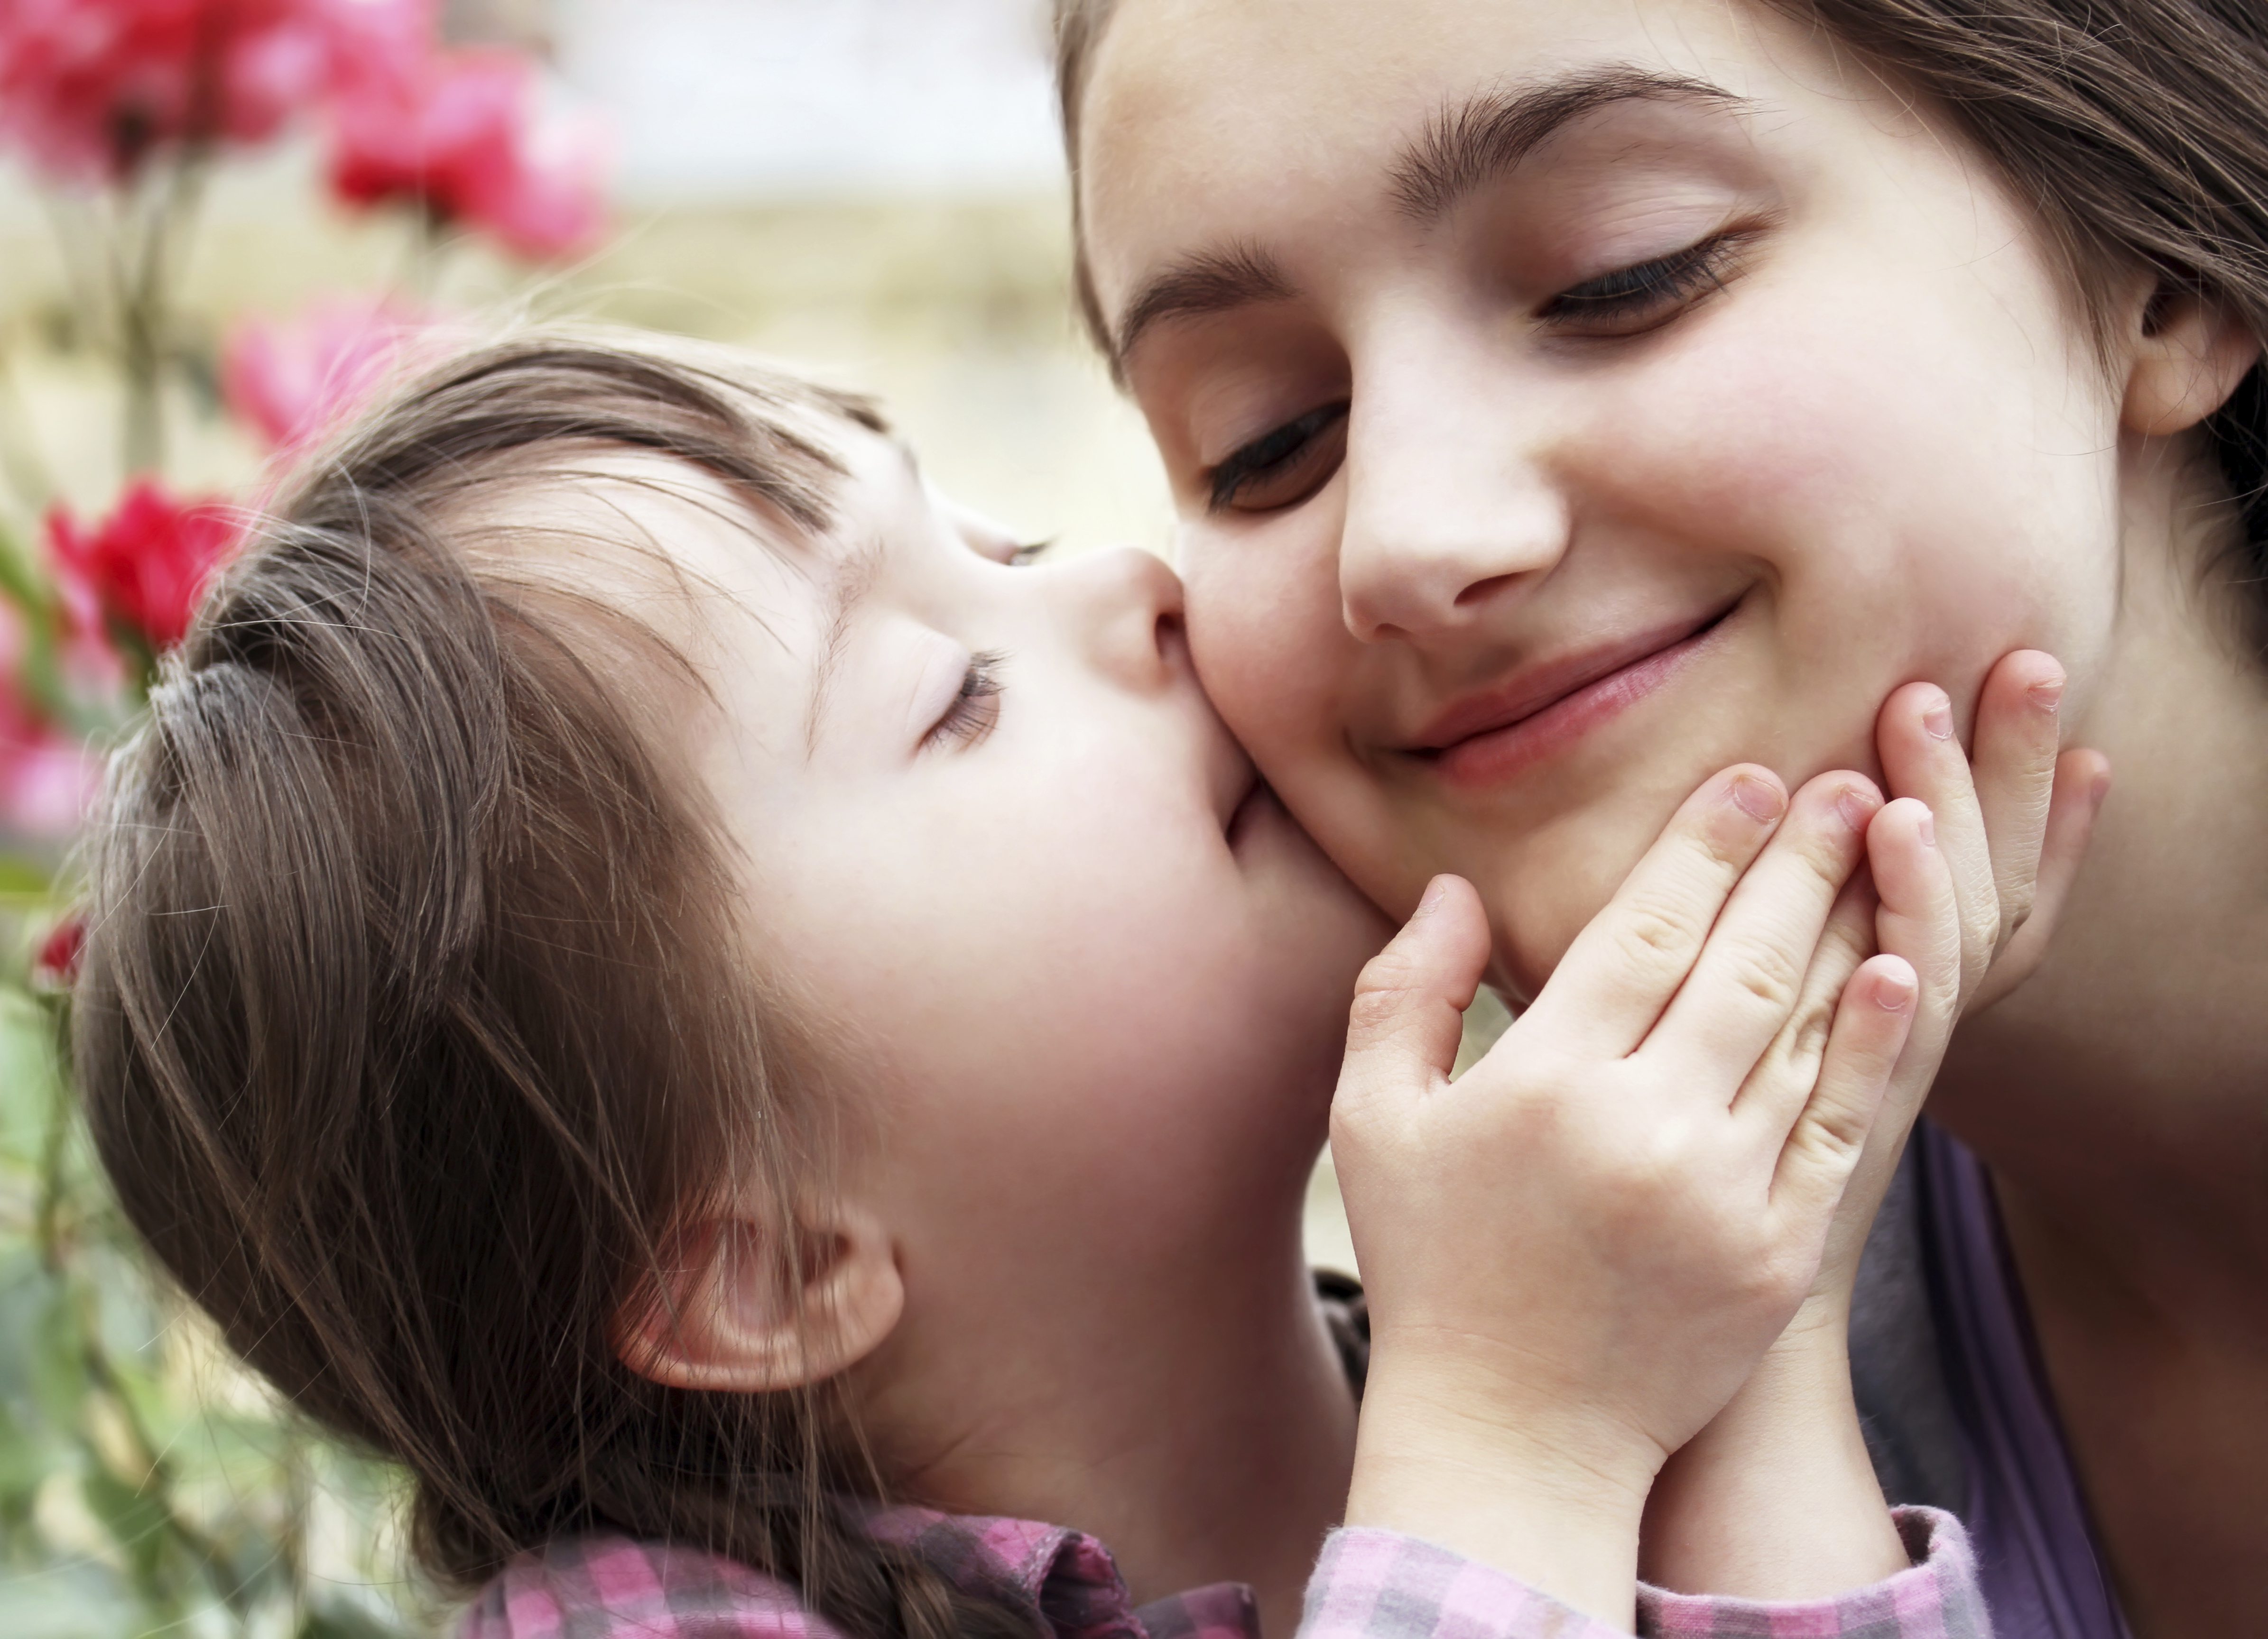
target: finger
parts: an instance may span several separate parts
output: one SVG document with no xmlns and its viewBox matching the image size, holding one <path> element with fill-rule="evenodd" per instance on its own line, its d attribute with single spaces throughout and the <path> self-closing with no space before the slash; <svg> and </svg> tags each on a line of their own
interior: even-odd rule
<svg viewBox="0 0 2268 1639">
<path fill-rule="evenodd" d="M 1890 797 L 1919 800 L 1933 817 L 1936 842 L 1950 870 L 1959 912 L 1964 990 L 1981 978 L 1999 942 L 1999 904 L 1987 834 L 1970 764 L 1955 735 L 1952 705 L 1944 690 L 1933 684 L 1916 682 L 1894 692 L 1877 721 L 1877 746 Z M 1928 975 L 1924 972 L 1926 1007 Z"/>
<path fill-rule="evenodd" d="M 2092 749 L 2075 749 L 2058 757 L 2040 854 L 2036 891 L 2029 917 L 2006 946 L 1962 1011 L 1970 1018 L 2019 987 L 2036 970 L 2044 955 L 2091 839 L 2099 812 L 2112 783 L 2109 760 Z"/>
<path fill-rule="evenodd" d="M 1734 890 L 1686 981 L 1640 1051 L 1675 1054 L 1693 1084 L 1720 1087 L 1728 1106 L 1796 1008 L 1829 915 L 1864 853 L 1866 833 L 1883 799 L 1870 780 L 1839 770 L 1811 780 L 1792 797 L 1785 820 Z"/>
<path fill-rule="evenodd" d="M 2058 711 L 2065 684 L 2065 671 L 2052 657 L 2036 650 L 2020 650 L 2005 657 L 1994 666 L 1979 692 L 1970 768 L 1988 843 L 2000 922 L 1996 957 L 2032 913 L 2056 775 L 2059 735 Z"/>
<path fill-rule="evenodd" d="M 1361 971 L 1351 1010 L 1349 1034 L 1338 1094 L 1339 1106 L 1446 1086 L 1461 1036 L 1463 1010 L 1471 1003 L 1491 948 L 1486 920 L 1475 889 L 1461 877 L 1435 876 L 1408 923 Z"/>
<path fill-rule="evenodd" d="M 1919 989 L 1914 971 L 1902 958 L 1882 953 L 1861 965 L 1840 998 L 1815 1085 L 1787 1135 L 1773 1180 L 1773 1201 L 1800 1224 L 1823 1231 L 1859 1166 L 1916 1018 Z"/>
<path fill-rule="evenodd" d="M 1526 1037 L 1545 1035 L 1572 1051 L 1605 1056 L 1626 1055 L 1645 1039 L 1688 976 L 1727 897 L 1771 837 L 1786 809 L 1786 790 L 1774 774 L 1756 765 L 1740 765 L 1714 775 L 1686 800 L 1607 906 L 1582 931 L 1521 1021 Z"/>
<path fill-rule="evenodd" d="M 1918 1105 L 1957 1016 L 1962 997 L 1962 938 L 1961 915 L 1951 863 L 1937 842 L 1941 836 L 1928 809 L 1912 798 L 1894 800 L 1877 815 L 1868 834 L 1869 864 L 1880 901 L 1876 915 L 1876 941 L 1881 952 L 1904 959 L 1914 970 L 1918 989 L 1915 1018 L 1907 1050 L 1909 1055 L 1926 1055 L 1931 1075 L 1917 1077 L 1920 1085 L 1903 1089 L 1910 1102 Z"/>
<path fill-rule="evenodd" d="M 1845 990 L 1861 963 L 1876 953 L 1874 922 L 1879 903 L 1869 873 L 1862 868 L 1845 885 L 1822 930 L 1796 1007 L 1744 1084 L 1734 1107 L 1737 1118 L 1754 1124 L 1757 1140 L 1777 1151 L 1815 1087 L 1832 1027 Z"/>
</svg>

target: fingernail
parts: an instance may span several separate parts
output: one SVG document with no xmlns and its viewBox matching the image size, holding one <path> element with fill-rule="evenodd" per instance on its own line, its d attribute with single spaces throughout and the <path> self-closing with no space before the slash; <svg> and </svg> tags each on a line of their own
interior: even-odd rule
<svg viewBox="0 0 2268 1639">
<path fill-rule="evenodd" d="M 2034 705 L 2044 713 L 2052 714 L 2057 710 L 2066 685 L 2066 680 L 2060 676 L 2051 680 L 2045 680 L 2031 686 L 2028 692 Z"/>
<path fill-rule="evenodd" d="M 1868 827 L 1878 805 L 1872 799 L 1871 795 L 1861 788 L 1845 785 L 1838 792 L 1836 801 L 1837 812 L 1852 830 L 1863 832 Z"/>
<path fill-rule="evenodd" d="M 1431 915 L 1437 908 L 1446 890 L 1446 877 L 1436 876 L 1431 879 L 1411 916 L 1412 921 Z"/>
<path fill-rule="evenodd" d="M 2110 770 L 2105 769 L 2098 773 L 2092 783 L 2090 795 L 2093 805 L 2098 811 L 2109 794 L 2114 780 Z"/>
<path fill-rule="evenodd" d="M 1876 993 L 1878 1004 L 1886 1011 L 1896 1012 L 1904 1011 L 1915 997 L 1916 987 L 1911 975 L 1902 974 L 1882 974 L 1878 977 Z"/>
<path fill-rule="evenodd" d="M 1920 839 L 1925 846 L 1934 849 L 1936 844 L 1933 814 L 1925 808 L 1919 820 L 1918 828 Z"/>
<path fill-rule="evenodd" d="M 1941 740 L 1949 739 L 1955 731 L 1949 698 L 1940 690 L 1933 703 L 1925 710 L 1922 719 L 1924 728 L 1933 738 Z"/>
<path fill-rule="evenodd" d="M 1770 821 L 1778 817 L 1784 807 L 1784 795 L 1776 785 L 1743 773 L 1734 779 L 1729 793 L 1732 801 L 1753 819 L 1760 822 Z"/>
</svg>

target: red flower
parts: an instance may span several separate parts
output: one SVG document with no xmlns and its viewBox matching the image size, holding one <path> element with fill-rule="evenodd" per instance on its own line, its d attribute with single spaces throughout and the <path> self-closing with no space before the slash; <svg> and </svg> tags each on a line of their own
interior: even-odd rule
<svg viewBox="0 0 2268 1639">
<path fill-rule="evenodd" d="M 241 531 L 236 511 L 218 502 L 180 503 L 146 479 L 136 481 L 110 516 L 91 529 L 80 529 L 60 506 L 50 511 L 46 525 L 47 545 L 63 600 L 82 631 L 98 608 L 142 633 L 154 649 L 180 641 L 208 577 L 233 548 Z"/>
<path fill-rule="evenodd" d="M 341 17 L 398 0 L 0 0 L 0 136 L 20 148 L 38 168 L 60 180 L 117 181 L 131 177 L 151 153 L 173 143 L 261 143 L 328 91 L 341 56 Z"/>
<path fill-rule="evenodd" d="M 230 410 L 261 432 L 270 445 L 290 452 L 313 441 L 342 422 L 404 364 L 414 362 L 431 334 L 431 320 L 414 309 L 383 297 L 320 301 L 289 321 L 246 320 L 232 329 L 224 347 L 220 371 L 223 397 Z"/>
<path fill-rule="evenodd" d="M 84 917 L 74 911 L 55 925 L 41 944 L 34 958 L 33 971 L 35 978 L 57 988 L 69 988 L 76 980 L 85 942 L 86 930 Z"/>
<path fill-rule="evenodd" d="M 475 49 L 433 55 L 420 72 L 404 77 L 373 76 L 342 88 L 335 105 L 331 186 L 342 201 L 364 206 L 400 200 L 419 206 L 442 222 L 463 224 L 491 232 L 513 252 L 534 259 L 567 254 L 593 242 L 603 229 L 603 144 L 594 126 L 575 119 L 541 116 L 532 67 L 526 58 L 504 49 Z"/>
</svg>

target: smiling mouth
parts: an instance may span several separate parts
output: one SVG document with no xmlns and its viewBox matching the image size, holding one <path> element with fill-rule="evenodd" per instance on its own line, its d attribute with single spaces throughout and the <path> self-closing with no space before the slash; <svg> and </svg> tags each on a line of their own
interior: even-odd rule
<svg viewBox="0 0 2268 1639">
<path fill-rule="evenodd" d="M 1441 713 L 1406 753 L 1453 785 L 1468 788 L 1497 784 L 1527 771 L 1660 687 L 1709 643 L 1739 604 L 1737 599 L 1696 621 L 1690 619 L 1532 671 L 1506 686 L 1468 699 Z"/>
</svg>

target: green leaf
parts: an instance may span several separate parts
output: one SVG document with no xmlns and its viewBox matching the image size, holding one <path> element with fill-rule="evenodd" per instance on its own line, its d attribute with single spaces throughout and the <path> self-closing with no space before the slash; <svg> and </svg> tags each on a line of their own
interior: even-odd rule
<svg viewBox="0 0 2268 1639">
<path fill-rule="evenodd" d="M 308 1612 L 298 1631 L 298 1639 L 406 1639 L 407 1630 L 382 1621 L 357 1606 L 337 1601 L 330 1601 Z"/>
<path fill-rule="evenodd" d="M 0 898 L 44 900 L 51 896 L 54 890 L 54 877 L 50 867 L 40 862 L 18 856 L 0 853 Z"/>
<path fill-rule="evenodd" d="M 141 1583 L 154 1585 L 168 1540 L 171 1515 L 162 1495 L 150 1488 L 135 1488 L 98 1465 L 81 1480 L 82 1491 L 90 1510 L 118 1545 Z"/>
</svg>

